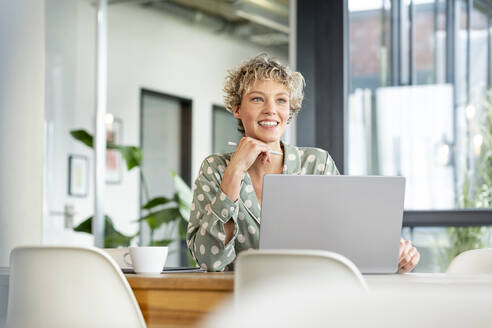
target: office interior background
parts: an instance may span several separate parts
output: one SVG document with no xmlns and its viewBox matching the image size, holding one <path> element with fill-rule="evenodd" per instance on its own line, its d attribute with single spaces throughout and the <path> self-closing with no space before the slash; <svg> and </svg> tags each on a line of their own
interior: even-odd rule
<svg viewBox="0 0 492 328">
<path fill-rule="evenodd" d="M 106 158 L 105 211 L 118 231 L 127 236 L 138 234 L 130 243 L 143 245 L 149 242 L 149 228 L 137 219 L 145 214 L 142 205 L 155 196 L 172 197 L 175 189 L 170 172 L 175 171 L 191 187 L 202 160 L 210 153 L 234 151 L 227 142 L 240 140 L 235 119 L 222 105 L 222 87 L 227 70 L 262 52 L 270 54 L 304 74 L 306 78 L 305 108 L 286 132 L 285 141 L 300 145 L 342 149 L 331 153 L 345 175 L 404 175 L 407 179 L 403 235 L 418 247 L 422 256 L 416 272 L 439 272 L 445 270 L 450 255 L 460 249 L 490 246 L 492 217 L 492 98 L 488 92 L 492 87 L 492 0 L 350 0 L 340 1 L 340 11 L 326 11 L 322 23 L 331 19 L 342 22 L 335 35 L 321 31 L 323 24 L 308 16 L 312 10 L 331 6 L 310 1 L 278 0 L 146 0 L 110 0 L 108 7 L 108 113 L 107 118 L 108 140 L 117 144 L 139 146 L 143 153 L 142 167 L 129 170 L 118 151 L 108 151 Z M 72 229 L 94 214 L 94 151 L 70 135 L 70 131 L 82 129 L 94 134 L 96 26 L 96 5 L 90 0 L 47 0 L 1 5 L 12 10 L 0 14 L 0 44 L 21 44 L 4 48 L 4 54 L 19 50 L 19 58 L 0 64 L 0 96 L 7 95 L 0 110 L 0 148 L 3 158 L 18 158 L 0 161 L 2 184 L 0 194 L 0 266 L 8 266 L 8 250 L 22 243 L 93 245 L 93 236 Z M 173 266 L 185 264 L 176 221 L 154 231 L 156 239 L 175 239 L 167 265 Z M 344 127 L 334 132 L 329 140 L 312 137 L 309 125 L 314 118 L 319 129 L 337 124 Z M 345 95 L 338 106 L 318 100 L 321 93 L 331 94 L 340 90 Z M 333 66 L 344 66 L 337 76 L 326 61 L 334 52 L 343 54 Z M 16 79 L 16 71 L 31 71 L 29 80 Z M 323 32 L 327 35 L 321 48 L 303 46 L 324 39 Z M 9 22 L 20 25 L 18 34 L 10 34 Z M 322 88 L 324 79 L 337 86 L 334 91 Z M 332 112 L 341 114 L 342 121 L 328 121 Z M 308 64 L 311 55 L 317 59 Z"/>
</svg>

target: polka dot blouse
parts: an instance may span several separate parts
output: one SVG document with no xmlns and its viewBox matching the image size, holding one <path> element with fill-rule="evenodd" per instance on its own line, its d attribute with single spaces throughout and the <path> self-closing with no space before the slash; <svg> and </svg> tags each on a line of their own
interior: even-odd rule
<svg viewBox="0 0 492 328">
<path fill-rule="evenodd" d="M 232 153 L 210 155 L 203 161 L 197 178 L 193 186 L 193 201 L 191 207 L 191 214 L 187 232 L 187 245 L 198 264 L 204 269 L 211 271 L 222 271 L 232 269 L 234 260 L 239 252 L 252 248 L 258 248 L 259 244 L 260 206 L 250 178 L 248 172 L 243 176 L 239 199 L 235 203 L 221 191 L 220 186 L 224 172 L 231 158 Z M 283 144 L 285 154 L 282 174 L 298 174 L 335 175 L 339 174 L 334 162 L 328 153 L 322 149 L 306 147 L 299 147 Z M 231 218 L 235 225 L 235 234 L 229 242 L 225 245 L 225 235 L 224 224 Z"/>
</svg>

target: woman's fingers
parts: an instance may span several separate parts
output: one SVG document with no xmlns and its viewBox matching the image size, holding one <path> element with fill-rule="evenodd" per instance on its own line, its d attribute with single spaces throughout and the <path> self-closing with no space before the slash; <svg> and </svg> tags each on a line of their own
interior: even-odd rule
<svg viewBox="0 0 492 328">
<path fill-rule="evenodd" d="M 399 263 L 397 264 L 401 265 L 408 260 L 408 254 L 412 246 L 410 241 L 406 240 L 400 241 L 400 242 Z"/>
<path fill-rule="evenodd" d="M 400 242 L 399 260 L 398 265 L 398 271 L 402 273 L 407 272 L 413 269 L 418 263 L 420 259 L 420 255 L 417 249 L 412 245 L 410 241 L 401 239 Z"/>
<path fill-rule="evenodd" d="M 416 251 L 411 258 L 408 263 L 405 264 L 399 268 L 399 272 L 404 273 L 409 271 L 413 269 L 418 263 L 420 258 L 420 254 Z"/>
<path fill-rule="evenodd" d="M 243 137 L 235 151 L 234 156 L 236 160 L 242 163 L 243 169 L 245 171 L 249 169 L 259 157 L 260 161 L 264 164 L 270 161 L 269 147 L 264 143 L 256 139 L 248 137 Z"/>
</svg>

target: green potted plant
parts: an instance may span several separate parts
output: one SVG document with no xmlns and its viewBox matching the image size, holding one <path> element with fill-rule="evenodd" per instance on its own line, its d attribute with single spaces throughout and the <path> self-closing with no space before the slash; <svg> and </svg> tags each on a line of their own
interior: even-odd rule
<svg viewBox="0 0 492 328">
<path fill-rule="evenodd" d="M 472 181 L 467 171 L 464 181 L 460 201 L 461 208 L 488 208 L 492 207 L 492 90 L 488 90 L 487 96 L 484 106 L 485 111 L 481 128 L 481 134 L 483 138 L 483 142 L 481 146 L 480 153 L 476 167 L 476 173 Z M 449 237 L 450 247 L 447 251 L 446 266 L 457 255 L 467 250 L 486 247 L 490 238 L 490 227 L 476 226 L 478 227 L 450 227 L 446 229 Z"/>
<path fill-rule="evenodd" d="M 179 238 L 183 244 L 186 237 L 186 229 L 189 221 L 192 198 L 192 193 L 190 187 L 174 172 L 171 173 L 176 191 L 172 197 L 168 197 L 160 196 L 149 199 L 149 195 L 146 180 L 140 169 L 140 178 L 144 193 L 145 204 L 141 208 L 144 214 L 142 217 L 138 218 L 135 222 L 145 222 L 148 226 L 150 230 L 150 240 L 149 245 L 154 246 L 166 246 L 173 242 L 174 227 L 178 227 Z M 128 236 L 118 231 L 114 226 L 112 219 L 107 215 L 105 215 L 105 230 L 104 247 L 112 248 L 122 246 L 129 246 L 132 240 L 141 234 L 139 229 L 136 234 Z M 108 141 L 107 148 L 119 151 L 126 163 L 128 171 L 141 166 L 143 155 L 140 147 L 119 145 L 109 142 Z M 93 150 L 93 136 L 84 130 L 72 130 L 70 133 L 73 137 Z M 75 231 L 88 233 L 92 233 L 92 215 L 74 228 Z M 155 233 L 161 226 L 173 222 L 176 224 L 171 225 L 172 229 L 166 232 L 165 237 L 161 239 L 156 239 Z M 189 265 L 194 265 L 195 263 L 191 255 L 184 246 Z"/>
</svg>

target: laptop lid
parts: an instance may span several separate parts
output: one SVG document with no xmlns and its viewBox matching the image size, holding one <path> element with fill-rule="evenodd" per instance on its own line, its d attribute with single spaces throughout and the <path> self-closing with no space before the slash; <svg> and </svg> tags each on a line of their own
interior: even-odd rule
<svg viewBox="0 0 492 328">
<path fill-rule="evenodd" d="M 350 259 L 362 273 L 395 273 L 397 269 L 399 250 L 399 242 L 402 224 L 405 182 L 403 177 L 291 175 L 265 175 L 263 182 L 260 236 L 260 249 L 320 249 L 339 253 Z"/>
</svg>

